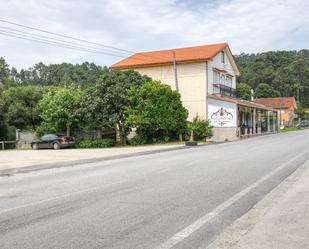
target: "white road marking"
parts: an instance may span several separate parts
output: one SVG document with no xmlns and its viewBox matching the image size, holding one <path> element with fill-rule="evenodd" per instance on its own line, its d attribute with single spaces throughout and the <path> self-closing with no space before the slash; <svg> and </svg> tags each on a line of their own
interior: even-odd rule
<svg viewBox="0 0 309 249">
<path fill-rule="evenodd" d="M 206 214 L 173 236 L 167 240 L 154 249 L 169 249 L 180 242 L 188 237 L 195 232 L 200 228 L 205 225 L 212 219 L 228 208 L 252 190 L 257 187 L 270 178 L 294 161 L 308 152 L 309 150 L 306 150 L 291 159 L 275 169 L 268 174 L 261 178 L 257 181 L 238 193 L 233 196 L 229 199 L 218 206 L 210 212 Z"/>
</svg>

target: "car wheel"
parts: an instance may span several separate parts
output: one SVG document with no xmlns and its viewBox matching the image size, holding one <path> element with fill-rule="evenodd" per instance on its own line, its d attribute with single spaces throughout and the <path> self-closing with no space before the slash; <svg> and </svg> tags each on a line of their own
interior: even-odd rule
<svg viewBox="0 0 309 249">
<path fill-rule="evenodd" d="M 33 144 L 32 147 L 33 150 L 38 150 L 39 148 L 38 144 Z"/>
<path fill-rule="evenodd" d="M 60 149 L 60 144 L 58 143 L 54 143 L 53 146 L 54 149 L 56 150 Z"/>
</svg>

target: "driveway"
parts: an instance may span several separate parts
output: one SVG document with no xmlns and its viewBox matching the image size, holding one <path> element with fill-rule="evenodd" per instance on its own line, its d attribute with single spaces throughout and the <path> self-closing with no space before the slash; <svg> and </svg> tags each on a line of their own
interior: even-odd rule
<svg viewBox="0 0 309 249">
<path fill-rule="evenodd" d="M 167 249 L 176 248 L 189 249 L 206 248 L 227 226 L 247 212 L 268 193 L 307 160 L 309 155 L 308 143 L 309 139 L 309 131 L 299 131 L 244 140 L 237 142 L 174 151 L 82 165 L 70 168 L 59 168 L 0 178 L 0 249 L 52 249 L 56 248 L 93 249 L 99 248 L 116 249 Z"/>
<path fill-rule="evenodd" d="M 93 149 L 72 149 L 50 150 L 16 150 L 0 151 L 0 171 L 15 168 L 47 164 L 54 164 L 73 161 L 92 159 L 100 159 L 108 157 L 119 156 L 143 152 L 147 152 L 159 150 L 164 150 L 176 148 L 184 146 L 180 144 L 167 144 L 165 145 L 151 145 L 145 146 L 127 147 L 115 148 Z"/>
</svg>

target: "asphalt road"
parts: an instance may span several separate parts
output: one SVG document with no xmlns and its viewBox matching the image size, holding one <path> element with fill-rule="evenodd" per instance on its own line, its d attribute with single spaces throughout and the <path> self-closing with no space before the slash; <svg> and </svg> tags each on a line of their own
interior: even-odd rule
<svg viewBox="0 0 309 249">
<path fill-rule="evenodd" d="M 0 178 L 0 249 L 47 249 L 51 248 L 64 249 L 93 249 L 97 248 L 120 249 L 133 249 L 206 248 L 224 228 L 246 212 L 278 184 L 306 161 L 309 157 L 309 130 L 260 137 L 234 142 L 149 155 L 98 163 L 94 163 L 65 168 L 52 169 Z"/>
</svg>

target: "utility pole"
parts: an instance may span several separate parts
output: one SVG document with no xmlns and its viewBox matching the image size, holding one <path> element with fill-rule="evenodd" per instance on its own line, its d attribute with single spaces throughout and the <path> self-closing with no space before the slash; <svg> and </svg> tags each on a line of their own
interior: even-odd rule
<svg viewBox="0 0 309 249">
<path fill-rule="evenodd" d="M 177 92 L 179 92 L 178 77 L 177 73 L 177 69 L 176 58 L 175 51 L 173 51 L 173 65 L 174 71 L 175 87 Z"/>
</svg>

